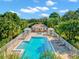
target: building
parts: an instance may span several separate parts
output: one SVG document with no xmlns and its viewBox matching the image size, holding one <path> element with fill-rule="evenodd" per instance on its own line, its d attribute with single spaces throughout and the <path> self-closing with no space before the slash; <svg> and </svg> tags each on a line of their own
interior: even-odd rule
<svg viewBox="0 0 79 59">
<path fill-rule="evenodd" d="M 35 32 L 46 32 L 48 28 L 47 27 L 46 25 L 42 24 L 36 24 L 32 26 L 32 31 Z"/>
<path fill-rule="evenodd" d="M 55 32 L 54 28 L 48 28 L 48 35 L 50 35 L 56 37 L 57 35 Z"/>
<path fill-rule="evenodd" d="M 31 32 L 31 28 L 26 28 L 25 27 L 24 32 L 28 34 L 29 33 Z"/>
</svg>

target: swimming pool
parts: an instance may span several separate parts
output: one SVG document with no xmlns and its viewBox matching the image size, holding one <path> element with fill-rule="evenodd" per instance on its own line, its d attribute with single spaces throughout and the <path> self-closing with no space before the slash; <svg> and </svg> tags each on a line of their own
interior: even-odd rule
<svg viewBox="0 0 79 59">
<path fill-rule="evenodd" d="M 29 42 L 25 41 L 24 41 L 16 48 L 19 49 L 24 49 L 24 51 L 22 55 L 21 59 L 39 59 L 42 52 L 46 51 L 47 50 L 51 51 L 52 49 L 49 43 L 47 38 L 45 37 L 31 37 L 30 41 Z"/>
</svg>

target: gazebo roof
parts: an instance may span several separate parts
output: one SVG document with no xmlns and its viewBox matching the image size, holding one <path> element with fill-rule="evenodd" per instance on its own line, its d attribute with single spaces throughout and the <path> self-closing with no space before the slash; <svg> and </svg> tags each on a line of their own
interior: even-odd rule
<svg viewBox="0 0 79 59">
<path fill-rule="evenodd" d="M 53 30 L 54 32 L 54 29 L 52 28 L 48 28 L 48 30 Z"/>
<path fill-rule="evenodd" d="M 24 31 L 29 30 L 31 30 L 31 28 L 25 28 Z"/>
</svg>

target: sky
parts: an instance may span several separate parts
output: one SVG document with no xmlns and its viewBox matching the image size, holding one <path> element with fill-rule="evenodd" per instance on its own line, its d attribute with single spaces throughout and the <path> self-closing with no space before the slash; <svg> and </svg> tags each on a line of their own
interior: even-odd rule
<svg viewBox="0 0 79 59">
<path fill-rule="evenodd" d="M 8 11 L 10 12 L 17 13 L 19 17 L 29 19 L 34 18 L 38 18 L 47 17 L 53 12 L 57 12 L 61 15 L 65 14 L 64 13 L 69 11 L 70 10 L 75 10 L 79 8 L 79 0 L 0 0 L 0 13 L 4 13 Z"/>
</svg>

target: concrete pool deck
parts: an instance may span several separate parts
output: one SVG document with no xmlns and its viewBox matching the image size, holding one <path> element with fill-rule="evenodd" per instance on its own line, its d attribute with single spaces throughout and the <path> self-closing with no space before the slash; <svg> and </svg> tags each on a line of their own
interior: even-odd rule
<svg viewBox="0 0 79 59">
<path fill-rule="evenodd" d="M 56 52 L 55 53 L 56 55 L 61 56 L 61 59 L 66 59 L 70 59 L 69 54 L 69 52 L 73 52 L 71 51 L 70 51 L 66 48 L 68 47 L 60 46 L 59 45 L 57 42 L 58 41 L 59 43 L 59 39 L 56 37 L 54 37 L 46 35 L 40 34 L 33 32 L 29 33 L 28 35 L 26 35 L 25 39 L 18 39 L 12 44 L 8 47 L 7 51 L 8 53 L 13 52 L 14 52 L 13 49 L 14 49 L 19 45 L 17 44 L 21 44 L 19 43 L 24 40 L 29 41 L 31 37 L 36 36 L 43 36 L 47 37 L 49 41 L 50 41 Z M 16 52 L 20 55 L 22 54 L 20 52 Z M 61 42 L 60 41 L 60 43 L 61 43 Z M 60 52 L 61 52 L 61 53 L 60 54 Z M 64 57 L 65 57 L 66 58 L 64 58 Z"/>
<path fill-rule="evenodd" d="M 26 40 L 24 41 L 29 41 L 31 37 L 36 36 L 44 36 L 42 34 L 38 34 L 38 33 L 31 32 L 30 34 L 26 35 L 25 39 L 21 39 L 17 38 L 18 39 L 7 48 L 7 52 L 10 52 L 8 53 L 12 52 L 13 52 L 13 51 L 18 45 L 18 43 L 19 45 L 21 41 Z M 53 38 L 52 37 L 46 36 L 49 40 Z"/>
</svg>

